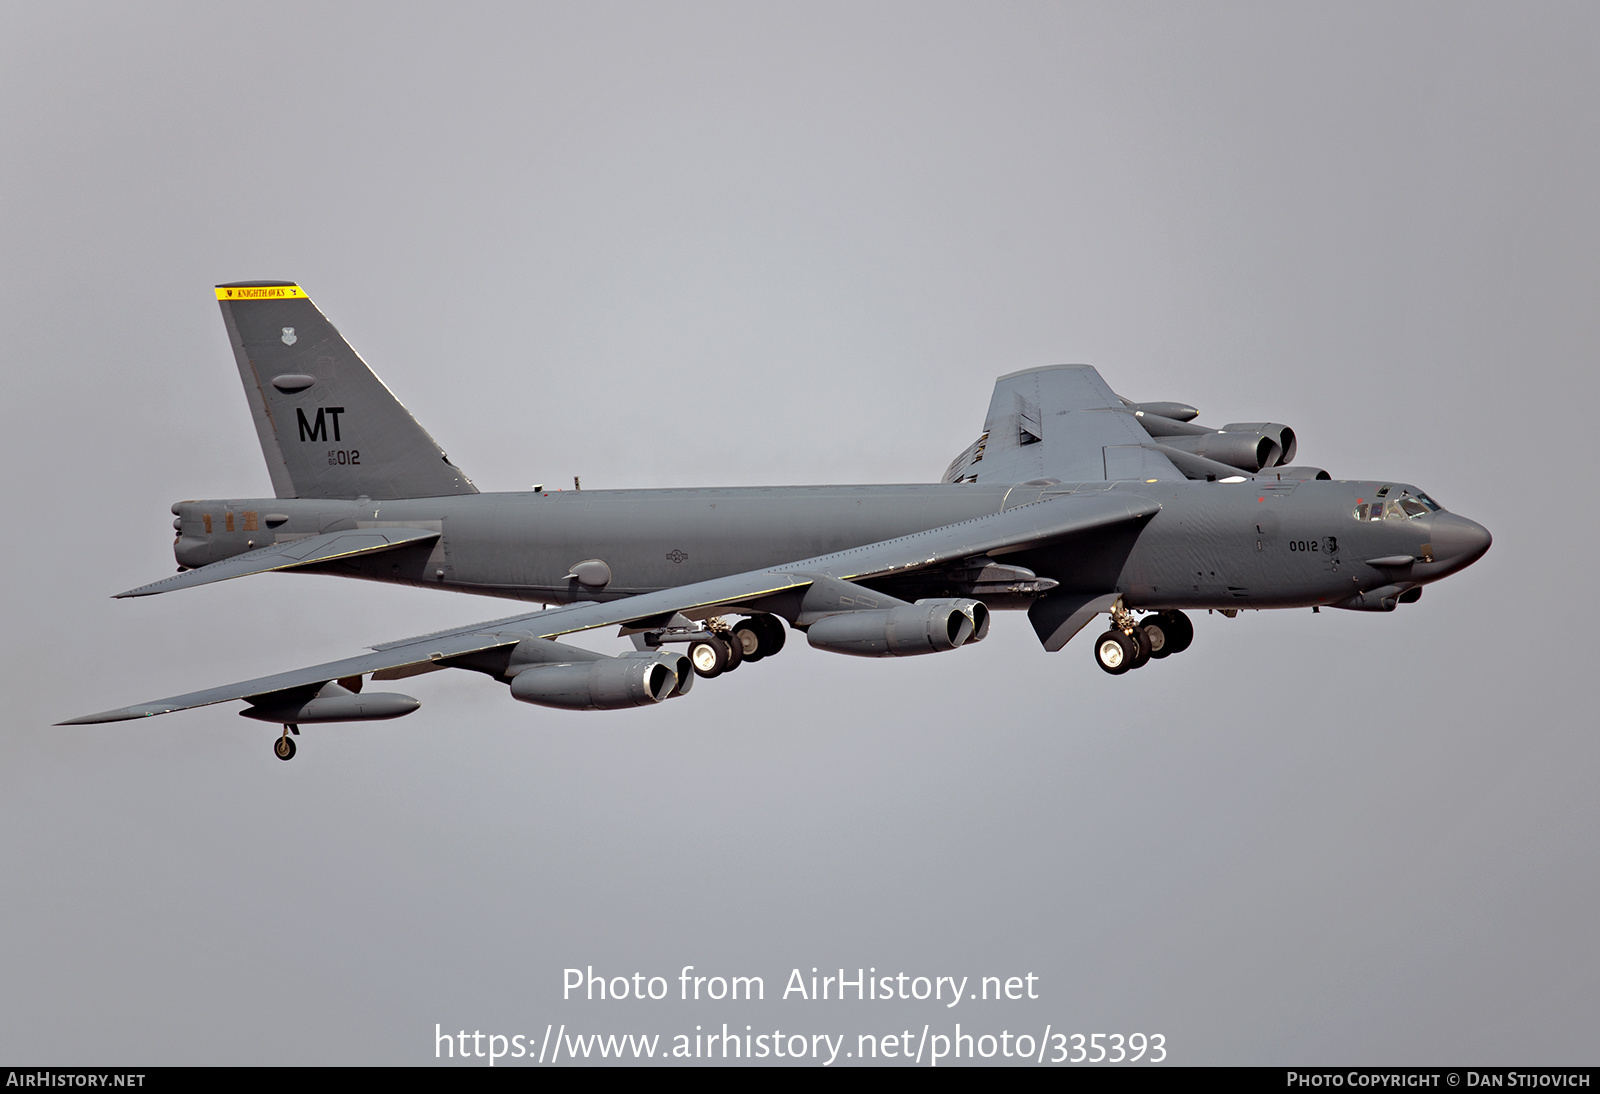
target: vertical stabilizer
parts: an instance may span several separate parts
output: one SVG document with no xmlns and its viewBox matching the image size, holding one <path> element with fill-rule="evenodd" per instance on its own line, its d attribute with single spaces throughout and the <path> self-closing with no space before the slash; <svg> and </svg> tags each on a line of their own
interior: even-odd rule
<svg viewBox="0 0 1600 1094">
<path fill-rule="evenodd" d="M 295 283 L 253 280 L 216 286 L 217 296 L 277 497 L 393 499 L 477 493 L 476 489 Z"/>
</svg>

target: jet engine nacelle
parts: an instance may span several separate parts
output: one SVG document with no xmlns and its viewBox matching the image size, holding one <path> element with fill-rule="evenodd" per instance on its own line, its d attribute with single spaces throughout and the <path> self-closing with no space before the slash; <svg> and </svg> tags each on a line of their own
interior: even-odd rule
<svg viewBox="0 0 1600 1094">
<path fill-rule="evenodd" d="M 1291 465 L 1297 453 L 1297 439 L 1293 429 L 1281 423 L 1263 422 L 1254 423 L 1231 423 L 1221 427 L 1224 432 L 1258 433 L 1272 438 L 1277 441 L 1280 451 L 1278 458 L 1271 464 L 1265 464 L 1261 466 Z"/>
<path fill-rule="evenodd" d="M 511 680 L 510 691 L 515 699 L 533 704 L 571 710 L 607 710 L 650 705 L 668 698 L 678 686 L 679 677 L 665 658 L 622 657 L 579 663 L 536 664 L 523 670 Z"/>
<path fill-rule="evenodd" d="M 807 633 L 808 643 L 819 649 L 864 657 L 907 656 L 952 650 L 968 642 L 980 641 L 988 634 L 989 610 L 982 602 L 968 599 L 945 600 L 926 600 L 885 610 L 845 612 L 829 615 L 810 625 Z"/>
<path fill-rule="evenodd" d="M 1192 436 L 1166 437 L 1160 443 L 1252 474 L 1281 461 L 1283 451 L 1278 436 L 1258 431 L 1224 431 Z"/>
<path fill-rule="evenodd" d="M 685 654 L 662 650 L 647 650 L 631 651 L 618 656 L 624 659 L 647 660 L 665 665 L 675 675 L 676 685 L 668 691 L 668 698 L 681 696 L 690 690 L 696 678 L 690 659 Z"/>
<path fill-rule="evenodd" d="M 410 696 L 398 693 L 355 693 L 332 681 L 310 696 L 301 693 L 301 697 L 267 696 L 239 713 L 243 716 L 263 721 L 287 724 L 308 724 L 391 719 L 409 714 L 420 708 L 420 701 Z"/>
</svg>

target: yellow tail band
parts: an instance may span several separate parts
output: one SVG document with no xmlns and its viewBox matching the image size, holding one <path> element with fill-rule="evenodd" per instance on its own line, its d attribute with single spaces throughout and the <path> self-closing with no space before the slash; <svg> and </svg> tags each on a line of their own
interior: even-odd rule
<svg viewBox="0 0 1600 1094">
<path fill-rule="evenodd" d="M 308 299 L 307 295 L 298 285 L 275 285 L 273 286 L 220 286 L 215 289 L 217 300 L 224 301 L 287 299 Z"/>
</svg>

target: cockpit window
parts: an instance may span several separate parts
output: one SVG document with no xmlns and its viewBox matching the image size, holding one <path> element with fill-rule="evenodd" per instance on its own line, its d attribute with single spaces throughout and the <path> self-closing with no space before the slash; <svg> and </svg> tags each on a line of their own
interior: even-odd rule
<svg viewBox="0 0 1600 1094">
<path fill-rule="evenodd" d="M 1425 494 L 1403 490 L 1396 496 L 1381 500 L 1394 487 L 1385 485 L 1378 493 L 1378 499 L 1370 503 L 1360 499 L 1352 514 L 1357 521 L 1401 520 L 1412 519 L 1440 510 L 1440 506 Z"/>
</svg>

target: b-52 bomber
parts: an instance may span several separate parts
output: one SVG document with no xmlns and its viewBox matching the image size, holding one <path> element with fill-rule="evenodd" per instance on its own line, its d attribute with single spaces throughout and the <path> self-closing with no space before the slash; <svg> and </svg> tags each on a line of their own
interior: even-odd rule
<svg viewBox="0 0 1600 1094">
<path fill-rule="evenodd" d="M 274 753 L 293 758 L 300 724 L 393 719 L 419 708 L 412 696 L 363 690 L 363 680 L 390 681 L 449 667 L 480 672 L 506 684 L 515 700 L 574 711 L 648 706 L 686 694 L 694 683 L 779 653 L 791 628 L 819 650 L 876 658 L 949 652 L 985 638 L 995 609 L 1024 610 L 1045 650 L 1057 651 L 1101 613 L 1110 619 L 1090 650 L 1101 669 L 1116 676 L 1187 649 L 1195 632 L 1186 611 L 1332 607 L 1384 613 L 1418 600 L 1425 585 L 1467 567 L 1490 547 L 1490 533 L 1405 482 L 1346 481 L 1297 462 L 1294 430 L 1274 421 L 1201 426 L 1191 405 L 1123 399 L 1087 364 L 1032 368 L 998 378 L 981 433 L 935 484 L 479 493 L 294 282 L 250 281 L 217 286 L 217 297 L 276 496 L 175 503 L 177 575 L 118 595 L 141 597 L 274 570 L 331 574 L 539 603 L 539 610 L 375 646 L 354 657 L 82 717 L 61 724 L 107 723 L 242 699 L 247 717 L 283 726 Z M 615 626 L 633 645 L 615 657 L 559 642 L 562 636 Z"/>
</svg>

